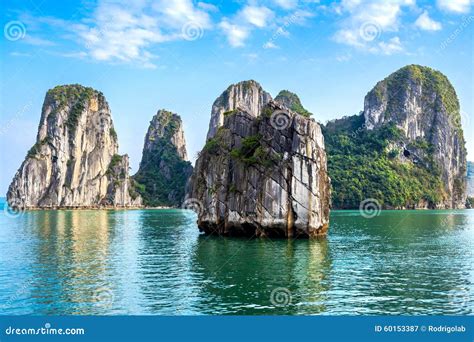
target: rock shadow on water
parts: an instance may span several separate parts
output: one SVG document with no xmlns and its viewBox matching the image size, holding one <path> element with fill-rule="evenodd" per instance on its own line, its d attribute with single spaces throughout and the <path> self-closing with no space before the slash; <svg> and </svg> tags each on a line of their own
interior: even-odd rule
<svg viewBox="0 0 474 342">
<path fill-rule="evenodd" d="M 325 312 L 325 293 L 330 285 L 330 279 L 331 261 L 329 251 L 329 245 L 326 239 L 310 240 L 298 240 L 246 239 L 230 237 L 221 237 L 200 235 L 198 241 L 197 249 L 193 259 L 194 266 L 202 271 L 203 279 L 199 297 L 202 298 L 200 305 L 205 314 L 263 315 L 300 314 L 316 314 Z"/>
</svg>

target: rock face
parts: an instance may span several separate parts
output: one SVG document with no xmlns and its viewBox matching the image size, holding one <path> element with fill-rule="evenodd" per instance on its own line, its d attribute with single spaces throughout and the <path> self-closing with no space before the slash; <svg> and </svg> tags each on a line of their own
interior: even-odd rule
<svg viewBox="0 0 474 342">
<path fill-rule="evenodd" d="M 411 156 L 414 162 L 432 166 L 434 170 L 439 169 L 445 188 L 444 200 L 440 207 L 453 208 L 463 208 L 466 200 L 465 184 L 466 164 L 466 155 L 465 142 L 461 125 L 461 120 L 459 104 L 455 90 L 445 75 L 430 68 L 416 65 L 409 65 L 397 71 L 378 83 L 366 96 L 364 104 L 364 115 L 366 129 L 373 130 L 393 122 L 403 133 L 404 139 L 398 142 L 403 151 L 405 157 Z M 407 148 L 410 143 L 411 147 Z"/>
<path fill-rule="evenodd" d="M 304 108 L 298 96 L 295 94 L 287 90 L 283 90 L 275 97 L 275 101 L 281 104 L 287 108 L 301 115 L 307 117 L 309 117 L 313 114 Z"/>
<path fill-rule="evenodd" d="M 215 101 L 212 106 L 211 117 L 207 139 L 213 138 L 217 131 L 217 129 L 223 125 L 225 114 L 237 110 L 245 111 L 254 117 L 258 116 L 264 106 L 272 99 L 271 95 L 263 90 L 259 83 L 253 80 L 249 80 L 230 85 Z"/>
<path fill-rule="evenodd" d="M 319 125 L 313 120 L 294 113 L 278 103 L 270 100 L 261 110 L 257 110 L 263 100 L 269 98 L 268 94 L 260 90 L 254 92 L 256 99 L 246 99 L 251 103 L 255 103 L 254 110 L 249 112 L 241 108 L 233 111 L 223 116 L 223 123 L 218 127 L 211 127 L 210 131 L 215 132 L 205 145 L 198 158 L 190 183 L 187 202 L 198 208 L 198 225 L 200 230 L 209 234 L 240 236 L 309 237 L 324 235 L 328 229 L 330 194 L 330 181 L 327 174 L 324 141 Z"/>
<path fill-rule="evenodd" d="M 159 110 L 150 123 L 145 139 L 142 158 L 138 172 L 133 177 L 137 183 L 137 191 L 142 195 L 145 205 L 150 206 L 181 206 L 184 200 L 186 182 L 193 171 L 191 164 L 187 159 L 186 145 L 182 123 L 181 119 L 178 115 L 165 110 Z"/>
<path fill-rule="evenodd" d="M 108 104 L 103 94 L 93 89 L 78 85 L 56 86 L 47 92 L 43 105 L 36 143 L 29 151 L 24 161 L 14 177 L 7 194 L 7 203 L 32 208 L 98 207 L 102 206 L 123 207 L 141 206 L 141 198 L 132 190 L 128 172 L 128 156 L 119 156 L 117 139 Z"/>
</svg>

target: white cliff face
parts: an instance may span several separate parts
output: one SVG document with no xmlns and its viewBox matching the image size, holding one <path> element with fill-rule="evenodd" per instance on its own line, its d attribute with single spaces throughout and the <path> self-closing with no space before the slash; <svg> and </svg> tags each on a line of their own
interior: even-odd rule
<svg viewBox="0 0 474 342">
<path fill-rule="evenodd" d="M 466 151 L 460 117 L 459 103 L 454 89 L 448 79 L 441 73 L 426 67 L 411 65 L 399 70 L 380 82 L 367 94 L 364 104 L 364 116 L 367 129 L 375 129 L 389 123 L 394 123 L 403 133 L 405 137 L 403 143 L 409 149 L 418 156 L 424 156 L 422 162 L 426 164 L 431 157 L 434 162 L 433 168 L 439 168 L 445 187 L 446 193 L 445 200 L 440 207 L 453 208 L 464 208 L 466 198 L 465 185 L 466 161 Z M 421 142 L 426 143 L 428 147 L 423 150 L 415 147 Z"/>
<path fill-rule="evenodd" d="M 140 198 L 131 199 L 127 186 L 128 168 L 120 170 L 114 169 L 120 174 L 115 176 L 109 167 L 113 158 L 117 159 L 118 145 L 109 107 L 103 95 L 95 90 L 77 85 L 55 87 L 47 93 L 43 106 L 36 144 L 32 147 L 10 185 L 7 197 L 8 202 L 28 208 L 91 207 L 97 206 L 105 202 L 112 206 L 140 206 Z M 115 184 L 111 184 L 111 176 L 116 178 Z"/>
<path fill-rule="evenodd" d="M 276 102 L 271 101 L 260 111 L 254 114 L 240 111 L 225 116 L 223 125 L 218 129 L 214 137 L 209 140 L 198 158 L 190 184 L 187 201 L 191 203 L 197 202 L 199 208 L 198 225 L 201 231 L 211 234 L 257 236 L 302 237 L 313 237 L 325 234 L 328 228 L 330 195 L 330 181 L 327 173 L 326 156 L 323 138 L 320 127 L 315 121 L 292 112 Z M 277 112 L 286 112 L 278 117 Z"/>
<path fill-rule="evenodd" d="M 272 99 L 271 95 L 263 90 L 259 83 L 252 80 L 237 83 L 230 86 L 216 99 L 212 107 L 211 114 L 211 119 L 209 125 L 209 130 L 207 135 L 207 139 L 214 137 L 218 128 L 222 126 L 224 122 L 224 113 L 235 110 L 239 110 L 244 111 L 254 117 L 258 116 L 264 106 Z"/>
</svg>

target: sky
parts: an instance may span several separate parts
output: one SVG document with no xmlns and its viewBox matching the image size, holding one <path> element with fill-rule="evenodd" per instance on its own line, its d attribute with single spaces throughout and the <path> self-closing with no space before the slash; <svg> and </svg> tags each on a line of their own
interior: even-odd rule
<svg viewBox="0 0 474 342">
<path fill-rule="evenodd" d="M 380 80 L 407 64 L 425 65 L 441 71 L 450 79 L 459 97 L 469 159 L 474 161 L 474 140 L 471 133 L 474 127 L 474 90 L 473 54 L 474 0 L 389 0 L 385 1 L 363 0 L 332 1 L 298 0 L 246 0 L 224 1 L 158 0 L 115 1 L 105 0 L 78 0 L 64 1 L 40 0 L 19 1 L 7 0 L 1 2 L 0 14 L 3 31 L 0 48 L 0 196 L 6 193 L 8 186 L 30 147 L 35 143 L 42 104 L 46 92 L 57 85 L 78 83 L 102 91 L 110 105 L 121 152 L 129 155 L 133 173 L 137 170 L 149 122 L 158 109 L 166 109 L 179 114 L 183 119 L 189 157 L 194 161 L 205 140 L 213 101 L 231 84 L 253 78 L 275 97 L 282 88 L 297 93 L 304 105 L 321 124 L 329 120 L 359 113 L 363 108 L 364 95 Z"/>
</svg>

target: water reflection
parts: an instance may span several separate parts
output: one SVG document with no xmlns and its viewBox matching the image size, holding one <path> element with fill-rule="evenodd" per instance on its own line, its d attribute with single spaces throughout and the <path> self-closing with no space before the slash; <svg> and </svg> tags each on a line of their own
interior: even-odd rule
<svg viewBox="0 0 474 342">
<path fill-rule="evenodd" d="M 98 289 L 113 286 L 106 272 L 110 254 L 108 250 L 111 244 L 110 218 L 108 211 L 46 211 L 37 214 L 37 221 L 33 226 L 38 228 L 37 232 L 38 236 L 36 247 L 36 267 L 32 267 L 32 273 L 34 280 L 32 296 L 38 306 L 43 308 L 42 314 L 52 314 L 61 310 L 67 314 L 99 313 L 102 311 L 94 306 L 96 299 L 94 295 Z"/>
<path fill-rule="evenodd" d="M 329 284 L 327 277 L 330 267 L 330 259 L 328 255 L 328 244 L 326 239 L 309 241 L 299 240 L 289 240 L 249 239 L 243 244 L 241 239 L 200 236 L 195 259 L 195 267 L 202 270 L 207 279 L 202 287 L 201 304 L 206 313 L 249 314 L 274 314 L 278 313 L 291 314 L 306 310 L 300 305 L 311 306 L 311 312 L 324 310 L 323 295 Z M 291 303 L 282 307 L 275 306 L 271 301 L 271 293 L 276 288 L 287 288 L 291 294 Z"/>
<path fill-rule="evenodd" d="M 241 239 L 201 236 L 195 225 L 196 217 L 192 212 L 181 210 L 138 210 L 134 211 L 46 211 L 28 212 L 17 218 L 0 217 L 0 314 L 165 314 L 169 315 L 204 314 L 472 314 L 474 281 L 472 246 L 474 239 L 474 211 L 386 211 L 372 219 L 365 219 L 357 212 L 345 211 L 332 213 L 329 237 L 319 240 L 297 240 Z M 280 306 L 271 300 L 272 291 L 279 287 L 289 291 L 291 298 L 286 305 Z"/>
</svg>

